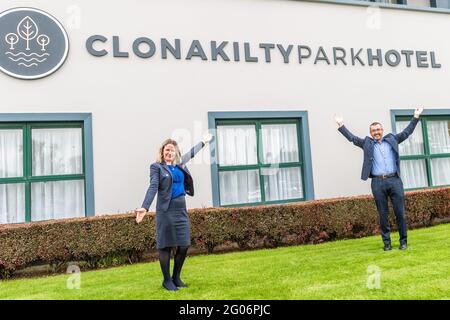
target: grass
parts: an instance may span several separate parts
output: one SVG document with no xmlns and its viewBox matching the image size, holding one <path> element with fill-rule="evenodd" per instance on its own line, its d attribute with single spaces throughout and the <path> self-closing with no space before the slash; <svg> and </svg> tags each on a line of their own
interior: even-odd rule
<svg viewBox="0 0 450 320">
<path fill-rule="evenodd" d="M 232 253 L 226 254 L 188 257 L 183 270 L 182 278 L 189 287 L 175 292 L 168 292 L 162 289 L 160 268 L 157 262 L 139 264 L 81 273 L 81 288 L 69 290 L 66 284 L 69 275 L 62 275 L 28 279 L 19 279 L 0 282 L 0 299 L 181 299 L 357 299 L 450 299 L 450 223 L 430 228 L 409 231 L 409 248 L 405 251 L 398 250 L 396 244 L 390 252 L 383 252 L 381 240 L 379 236 L 320 244 Z M 369 266 L 375 266 L 381 270 L 380 289 L 368 289 L 367 284 Z M 392 234 L 393 244 L 398 242 L 398 234 Z"/>
</svg>

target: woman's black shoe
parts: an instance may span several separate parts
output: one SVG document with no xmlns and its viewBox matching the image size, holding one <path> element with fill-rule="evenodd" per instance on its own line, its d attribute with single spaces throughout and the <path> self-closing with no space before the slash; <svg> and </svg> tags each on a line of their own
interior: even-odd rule
<svg viewBox="0 0 450 320">
<path fill-rule="evenodd" d="M 186 284 L 185 285 L 181 279 L 176 279 L 172 278 L 173 282 L 176 286 L 176 287 L 187 288 L 188 286 Z"/>
<path fill-rule="evenodd" d="M 164 288 L 169 291 L 177 291 L 178 289 L 174 283 L 174 282 L 170 280 L 171 281 L 163 281 L 162 285 L 163 287 Z"/>
<path fill-rule="evenodd" d="M 392 250 L 392 246 L 389 244 L 385 244 L 384 247 L 384 251 L 388 251 Z"/>
</svg>

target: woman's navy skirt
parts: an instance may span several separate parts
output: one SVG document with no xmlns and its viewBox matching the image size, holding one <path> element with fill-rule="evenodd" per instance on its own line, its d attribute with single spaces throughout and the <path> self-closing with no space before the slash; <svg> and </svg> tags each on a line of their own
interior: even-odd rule
<svg viewBox="0 0 450 320">
<path fill-rule="evenodd" d="M 180 196 L 171 200 L 167 212 L 160 212 L 156 211 L 156 233 L 157 249 L 160 249 L 168 247 L 185 246 L 190 246 L 191 243 L 190 238 L 190 224 L 186 206 L 185 196 Z"/>
</svg>

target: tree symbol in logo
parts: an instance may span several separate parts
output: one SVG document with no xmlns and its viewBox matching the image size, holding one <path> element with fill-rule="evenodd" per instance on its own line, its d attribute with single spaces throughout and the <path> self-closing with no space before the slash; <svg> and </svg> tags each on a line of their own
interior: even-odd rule
<svg viewBox="0 0 450 320">
<path fill-rule="evenodd" d="M 27 44 L 26 49 L 28 51 L 30 50 L 29 46 L 29 42 L 37 37 L 38 33 L 38 28 L 35 22 L 28 16 L 27 16 L 19 22 L 17 29 L 18 34 L 22 39 L 26 41 Z"/>
<path fill-rule="evenodd" d="M 5 36 L 5 41 L 10 45 L 10 49 L 13 50 L 14 50 L 14 45 L 18 43 L 19 39 L 19 37 L 14 33 L 10 33 Z"/>
<path fill-rule="evenodd" d="M 14 51 L 14 45 L 18 43 L 20 38 L 26 41 L 26 50 L 29 51 L 30 49 L 30 41 L 36 39 L 36 41 L 41 47 L 41 51 L 46 51 L 45 48 L 50 42 L 50 38 L 46 35 L 43 34 L 39 35 L 39 30 L 37 24 L 28 16 L 24 17 L 19 23 L 17 27 L 17 34 L 13 33 L 10 33 L 5 36 L 5 41 L 10 45 L 10 49 Z"/>
<path fill-rule="evenodd" d="M 41 45 L 41 51 L 46 51 L 45 48 L 50 42 L 50 38 L 46 35 L 42 35 L 44 34 L 37 36 L 37 40 L 36 40 L 39 45 Z"/>
</svg>

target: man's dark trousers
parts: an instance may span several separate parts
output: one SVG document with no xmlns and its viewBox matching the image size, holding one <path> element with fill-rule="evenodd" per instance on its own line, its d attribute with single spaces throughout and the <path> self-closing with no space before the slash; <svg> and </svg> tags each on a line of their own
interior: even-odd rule
<svg viewBox="0 0 450 320">
<path fill-rule="evenodd" d="M 404 190 L 402 181 L 400 177 L 394 176 L 395 177 L 383 178 L 373 177 L 371 183 L 372 193 L 374 197 L 379 215 L 382 239 L 385 245 L 391 244 L 390 233 L 388 199 L 390 198 L 392 203 L 397 223 L 400 236 L 400 244 L 407 244 L 407 230 L 405 217 L 404 194 Z"/>
</svg>

